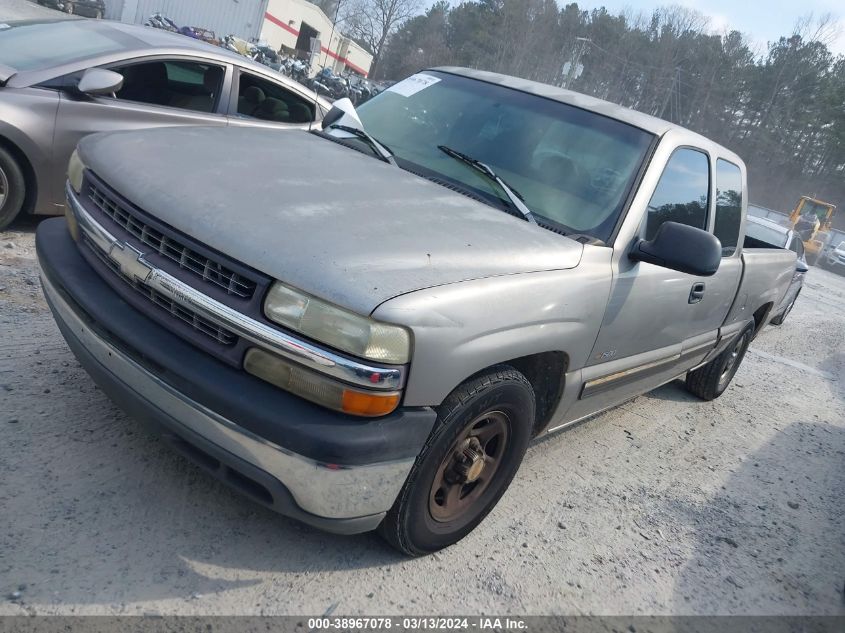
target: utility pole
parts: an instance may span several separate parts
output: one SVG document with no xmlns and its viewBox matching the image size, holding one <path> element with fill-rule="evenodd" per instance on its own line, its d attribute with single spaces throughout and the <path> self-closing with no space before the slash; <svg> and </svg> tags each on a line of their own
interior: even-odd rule
<svg viewBox="0 0 845 633">
<path fill-rule="evenodd" d="M 574 39 L 579 43 L 573 60 L 569 63 L 570 67 L 567 73 L 562 87 L 568 88 L 573 80 L 579 75 L 578 70 L 579 63 L 587 45 L 592 43 L 591 38 L 577 37 Z"/>
<path fill-rule="evenodd" d="M 343 0 L 338 0 L 335 6 L 335 10 L 334 17 L 332 23 L 332 27 L 329 40 L 326 47 L 326 52 L 324 58 L 323 67 L 327 66 L 328 60 L 329 52 L 331 52 L 333 40 L 334 33 L 336 28 L 336 24 L 338 20 L 339 10 L 341 4 Z"/>
</svg>

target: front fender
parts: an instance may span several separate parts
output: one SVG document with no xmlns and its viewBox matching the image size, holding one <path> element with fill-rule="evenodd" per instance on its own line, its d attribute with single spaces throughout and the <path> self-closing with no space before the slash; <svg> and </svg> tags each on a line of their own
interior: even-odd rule
<svg viewBox="0 0 845 633">
<path fill-rule="evenodd" d="M 575 269 L 509 275 L 458 283 L 417 291 L 391 299 L 378 307 L 372 316 L 380 320 L 405 325 L 413 331 L 414 346 L 404 404 L 408 406 L 437 406 L 456 387 L 469 377 L 488 367 L 528 355 L 554 351 L 566 353 L 570 362 L 569 371 L 584 366 L 593 346 L 607 301 L 610 287 L 610 248 L 587 247 L 581 264 Z"/>
<path fill-rule="evenodd" d="M 0 141 L 12 145 L 24 155 L 37 180 L 35 189 L 38 196 L 31 208 L 36 212 L 49 212 L 51 207 L 49 179 L 52 175 L 51 157 L 54 131 L 59 102 L 58 94 L 54 91 L 37 88 L 25 88 L 21 89 L 3 88 L 0 91 Z"/>
</svg>

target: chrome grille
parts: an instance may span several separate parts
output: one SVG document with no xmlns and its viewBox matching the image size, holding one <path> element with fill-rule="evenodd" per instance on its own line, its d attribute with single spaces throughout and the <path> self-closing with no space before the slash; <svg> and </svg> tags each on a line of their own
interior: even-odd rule
<svg viewBox="0 0 845 633">
<path fill-rule="evenodd" d="M 131 287 L 156 305 L 200 332 L 214 339 L 218 342 L 225 345 L 233 345 L 237 342 L 238 336 L 229 330 L 218 325 L 193 311 L 187 309 L 164 296 L 142 283 L 123 274 L 118 265 L 84 234 L 86 244 L 90 249 L 106 266 Z"/>
<path fill-rule="evenodd" d="M 178 266 L 223 289 L 229 294 L 246 299 L 252 298 L 256 289 L 256 283 L 232 270 L 219 262 L 200 254 L 178 240 L 165 235 L 124 208 L 106 191 L 89 181 L 89 197 L 96 207 L 131 235 L 163 256 L 178 264 Z"/>
</svg>

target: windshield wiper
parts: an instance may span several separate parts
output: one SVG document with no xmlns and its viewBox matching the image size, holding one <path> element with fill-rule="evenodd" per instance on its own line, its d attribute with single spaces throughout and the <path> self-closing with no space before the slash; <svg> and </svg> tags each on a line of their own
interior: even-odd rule
<svg viewBox="0 0 845 633">
<path fill-rule="evenodd" d="M 439 150 L 471 167 L 498 185 L 504 193 L 507 198 L 501 198 L 521 213 L 527 221 L 535 224 L 537 223 L 532 212 L 523 201 L 521 195 L 512 188 L 501 178 L 486 164 L 463 153 L 444 145 L 437 145 Z"/>
<path fill-rule="evenodd" d="M 397 165 L 392 151 L 386 146 L 378 141 L 364 130 L 349 126 L 338 124 L 333 124 L 329 126 L 332 129 L 337 129 L 351 134 L 367 143 L 378 157 L 384 161 L 393 165 Z"/>
</svg>

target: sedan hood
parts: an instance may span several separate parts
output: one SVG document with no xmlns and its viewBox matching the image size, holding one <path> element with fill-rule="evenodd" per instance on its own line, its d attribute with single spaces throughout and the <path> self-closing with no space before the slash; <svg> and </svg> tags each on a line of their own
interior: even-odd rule
<svg viewBox="0 0 845 633">
<path fill-rule="evenodd" d="M 152 215 L 209 246 L 275 278 L 360 313 L 369 314 L 384 301 L 401 294 L 440 285 L 507 274 L 571 268 L 579 263 L 583 247 L 578 243 L 342 145 L 300 130 L 198 128 L 169 128 L 88 136 L 78 146 L 83 162 L 123 196 Z"/>
</svg>

